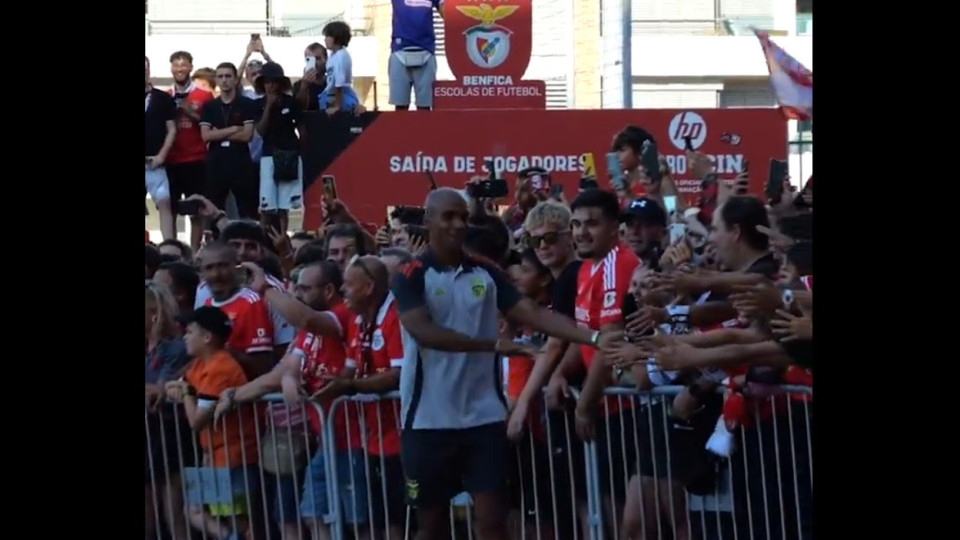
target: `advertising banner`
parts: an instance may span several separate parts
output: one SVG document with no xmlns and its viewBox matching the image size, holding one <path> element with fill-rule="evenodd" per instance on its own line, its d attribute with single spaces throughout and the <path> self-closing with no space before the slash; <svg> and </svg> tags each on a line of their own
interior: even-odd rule
<svg viewBox="0 0 960 540">
<path fill-rule="evenodd" d="M 322 174 L 335 175 L 339 195 L 361 221 L 382 223 L 388 205 L 422 205 L 430 185 L 428 171 L 439 186 L 462 188 L 470 176 L 487 174 L 483 161 L 493 159 L 498 174 L 510 181 L 512 191 L 517 170 L 536 165 L 549 170 L 553 181 L 562 184 L 567 201 L 576 196 L 584 164 L 581 157 L 592 152 L 601 188 L 611 189 L 604 155 L 611 150 L 612 137 L 630 123 L 649 130 L 674 174 L 674 180 L 685 199 L 694 203 L 699 193 L 699 179 L 691 178 L 684 149 L 684 137 L 690 137 L 695 149 L 714 158 L 719 179 L 731 181 L 740 173 L 745 162 L 750 161 L 750 192 L 761 195 L 771 158 L 787 160 L 787 124 L 777 109 L 702 109 L 694 110 L 445 111 L 411 114 L 394 112 L 365 114 L 349 126 L 332 122 L 322 114 L 307 116 L 310 149 L 305 158 L 306 178 L 314 180 Z M 321 182 L 307 182 L 305 225 L 315 229 L 322 219 L 320 202 Z"/>
<path fill-rule="evenodd" d="M 489 109 L 544 109 L 546 104 L 545 82 L 521 80 L 530 61 L 532 49 L 532 0 L 446 0 L 443 5 L 446 59 L 456 81 L 435 81 L 434 90 L 434 108 L 438 110 Z"/>
</svg>

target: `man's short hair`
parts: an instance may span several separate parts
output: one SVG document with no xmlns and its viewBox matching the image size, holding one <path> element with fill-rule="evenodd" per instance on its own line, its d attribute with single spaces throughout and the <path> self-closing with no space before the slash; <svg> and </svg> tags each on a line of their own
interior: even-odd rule
<svg viewBox="0 0 960 540">
<path fill-rule="evenodd" d="M 184 51 L 177 51 L 172 53 L 169 59 L 170 63 L 181 60 L 185 60 L 192 65 L 193 59 L 192 55 L 188 52 Z"/>
<path fill-rule="evenodd" d="M 315 240 L 303 246 L 297 251 L 294 262 L 296 266 L 301 266 L 321 262 L 326 260 L 326 248 L 323 240 Z"/>
<path fill-rule="evenodd" d="M 145 244 L 145 267 L 148 269 L 151 276 L 159 268 L 162 263 L 160 251 L 157 247 L 149 244 Z"/>
<path fill-rule="evenodd" d="M 769 249 L 769 237 L 757 230 L 758 226 L 769 227 L 769 220 L 766 209 L 763 203 L 755 197 L 747 195 L 729 197 L 720 208 L 721 219 L 727 230 L 735 226 L 739 226 L 740 233 L 743 240 L 748 246 L 755 250 L 762 251 Z"/>
<path fill-rule="evenodd" d="M 356 225 L 348 223 L 346 224 L 341 223 L 333 226 L 326 230 L 325 236 L 328 240 L 334 238 L 353 238 L 355 241 L 355 248 L 358 255 L 366 255 L 364 238 L 361 229 Z"/>
<path fill-rule="evenodd" d="M 200 281 L 200 277 L 193 266 L 187 263 L 179 261 L 162 263 L 159 269 L 167 271 L 170 275 L 173 285 L 174 292 L 181 292 L 190 296 L 191 299 L 195 297 L 196 291 Z"/>
<path fill-rule="evenodd" d="M 619 221 L 620 213 L 620 206 L 616 195 L 612 192 L 599 189 L 590 189 L 579 194 L 573 201 L 570 206 L 571 213 L 575 212 L 578 208 L 599 208 L 605 218 L 615 222 Z"/>
<path fill-rule="evenodd" d="M 351 39 L 352 32 L 348 24 L 342 21 L 332 21 L 324 26 L 322 33 L 326 37 L 332 38 L 335 44 L 341 47 L 347 47 Z"/>
<path fill-rule="evenodd" d="M 175 246 L 180 251 L 182 259 L 189 261 L 193 256 L 193 251 L 191 247 L 179 239 L 169 238 L 164 240 L 159 244 L 158 249 L 168 245 Z"/>
<path fill-rule="evenodd" d="M 325 49 L 324 45 L 318 42 L 314 42 L 309 45 L 305 48 L 313 53 L 315 53 L 320 49 Z"/>
<path fill-rule="evenodd" d="M 539 202 L 528 212 L 524 222 L 523 228 L 527 231 L 547 225 L 551 225 L 562 231 L 569 229 L 570 225 L 571 213 L 570 209 L 565 205 L 559 202 L 551 200 Z"/>
<path fill-rule="evenodd" d="M 618 152 L 624 148 L 630 148 L 633 152 L 639 156 L 642 150 L 642 146 L 645 141 L 649 141 L 655 144 L 656 142 L 652 135 L 646 130 L 638 126 L 632 125 L 628 125 L 615 136 L 612 145 L 612 152 Z"/>
<path fill-rule="evenodd" d="M 238 76 L 238 70 L 235 64 L 228 62 L 222 62 L 215 67 L 215 72 L 223 69 L 227 69 L 231 70 L 235 77 Z"/>
<path fill-rule="evenodd" d="M 219 239 L 228 242 L 232 240 L 248 240 L 256 242 L 266 247 L 271 245 L 262 227 L 258 222 L 251 220 L 237 220 L 229 222 L 223 229 Z"/>
</svg>

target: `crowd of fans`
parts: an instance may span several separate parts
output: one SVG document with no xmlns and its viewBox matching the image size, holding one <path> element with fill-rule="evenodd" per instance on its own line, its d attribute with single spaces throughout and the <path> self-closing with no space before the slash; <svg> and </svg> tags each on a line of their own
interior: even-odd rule
<svg viewBox="0 0 960 540">
<path fill-rule="evenodd" d="M 451 499 L 481 537 L 589 537 L 593 513 L 607 534 L 628 538 L 722 536 L 732 528 L 762 538 L 808 538 L 811 534 L 812 482 L 810 393 L 777 391 L 780 384 L 812 385 L 812 180 L 798 193 L 784 177 L 782 197 L 765 201 L 744 192 L 749 173 L 705 191 L 697 207 L 686 208 L 663 161 L 658 175 L 648 175 L 637 158 L 651 135 L 631 125 L 613 139 L 630 186 L 620 194 L 590 186 L 569 203 L 551 196 L 549 171 L 533 168 L 518 173 L 509 209 L 501 216 L 495 203 L 469 196 L 484 179 L 471 179 L 463 190 L 431 190 L 423 207 L 397 207 L 387 225 L 376 232 L 361 228 L 343 200 L 324 199 L 326 222 L 321 231 L 288 234 L 250 219 L 228 220 L 221 203 L 196 193 L 182 200 L 193 204 L 195 218 L 208 229 L 197 249 L 173 238 L 145 247 L 145 359 L 147 420 L 145 468 L 147 538 L 261 538 L 270 531 L 284 539 L 421 535 L 427 539 L 445 533 Z M 689 509 L 687 495 L 722 494 L 731 501 L 708 522 L 706 509 Z M 581 440 L 594 442 L 596 470 L 588 474 Z M 710 159 L 692 152 L 689 157 L 711 182 Z M 592 488 L 603 504 L 591 511 L 586 504 Z M 284 400 L 264 406 L 259 399 L 279 392 Z M 401 399 L 370 397 L 397 391 Z"/>
<path fill-rule="evenodd" d="M 520 171 L 508 198 L 481 199 L 483 178 L 470 179 L 462 190 L 434 189 L 421 207 L 397 207 L 379 231 L 362 227 L 343 200 L 324 198 L 325 224 L 319 231 L 289 231 L 289 213 L 303 204 L 301 111 L 364 112 L 351 86 L 350 27 L 338 21 L 324 27 L 325 43 L 306 47 L 304 76 L 294 85 L 254 35 L 243 61 L 194 70 L 191 54 L 180 50 L 169 57 L 174 88 L 164 92 L 151 86 L 149 58 L 145 58 L 145 188 L 159 213 L 163 242 L 145 245 L 145 538 L 394 539 L 415 533 L 423 540 L 474 532 L 482 538 L 593 538 L 600 533 L 619 538 L 810 538 L 812 534 L 812 178 L 797 192 L 787 178 L 775 178 L 763 199 L 746 192 L 748 170 L 731 183 L 717 182 L 709 157 L 691 151 L 687 157 L 704 188 L 696 207 L 684 204 L 662 159 L 658 171 L 645 170 L 641 156 L 654 139 L 643 127 L 629 126 L 612 138 L 626 183 L 614 193 L 588 177 L 574 200 L 565 201 L 543 168 Z M 396 6 L 390 80 L 407 93 L 390 97 L 398 109 L 408 108 L 413 87 L 418 108 L 430 108 L 427 85 L 435 75 L 434 42 L 423 12 Z M 189 243 L 175 239 L 176 214 L 193 221 Z M 240 219 L 227 219 L 227 194 L 232 193 Z M 428 13 L 443 2 L 420 5 Z"/>
</svg>

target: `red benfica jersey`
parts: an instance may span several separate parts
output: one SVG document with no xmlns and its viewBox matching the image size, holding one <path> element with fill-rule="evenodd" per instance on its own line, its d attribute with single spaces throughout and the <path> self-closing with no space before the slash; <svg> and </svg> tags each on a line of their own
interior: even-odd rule
<svg viewBox="0 0 960 540">
<path fill-rule="evenodd" d="M 176 115 L 176 124 L 177 130 L 173 145 L 170 150 L 167 161 L 169 164 L 189 163 L 205 160 L 208 145 L 201 139 L 199 123 L 190 118 L 184 111 L 178 108 Z M 192 81 L 181 95 L 188 105 L 198 114 L 205 104 L 214 98 L 213 94 L 196 87 Z M 172 87 L 169 92 L 174 98 L 178 95 Z"/>
<path fill-rule="evenodd" d="M 259 294 L 248 288 L 242 288 L 231 297 L 221 302 L 215 301 L 212 297 L 207 299 L 203 305 L 216 307 L 222 310 L 232 322 L 233 328 L 227 344 L 228 349 L 245 352 L 249 354 L 272 351 L 274 328 L 266 304 Z"/>
<path fill-rule="evenodd" d="M 575 315 L 578 325 L 593 330 L 599 330 L 606 325 L 623 322 L 621 307 L 628 292 L 631 276 L 640 263 L 635 254 L 622 244 L 618 244 L 598 263 L 585 262 L 581 265 L 578 275 Z M 615 398 L 606 399 L 607 414 L 612 414 L 621 408 L 629 408 L 632 402 Z M 589 370 L 596 351 L 592 346 L 579 345 L 585 368 Z"/>
<path fill-rule="evenodd" d="M 348 330 L 348 361 L 357 366 L 357 379 L 385 372 L 391 369 L 398 369 L 402 366 L 404 355 L 404 346 L 397 308 L 393 295 L 389 294 L 379 310 L 373 331 L 369 336 L 362 336 L 360 330 L 362 321 L 358 316 Z M 398 400 L 380 400 L 363 403 L 367 435 L 366 453 L 377 456 L 391 456 L 400 454 L 399 405 Z"/>
<path fill-rule="evenodd" d="M 354 316 L 343 302 L 324 313 L 336 321 L 341 330 L 340 336 L 319 336 L 303 331 L 299 332 L 291 347 L 291 353 L 301 358 L 301 375 L 304 386 L 308 394 L 313 394 L 329 382 L 332 378 L 342 376 L 343 370 L 352 366 L 348 366 L 344 335 Z M 342 449 L 362 448 L 359 425 L 360 418 L 351 402 L 347 401 L 337 406 L 337 411 L 334 417 L 337 448 Z M 315 409 L 311 407 L 308 411 L 311 426 L 316 432 L 320 433 L 320 422 L 316 415 Z M 329 412 L 332 400 L 320 404 L 326 416 Z"/>
</svg>

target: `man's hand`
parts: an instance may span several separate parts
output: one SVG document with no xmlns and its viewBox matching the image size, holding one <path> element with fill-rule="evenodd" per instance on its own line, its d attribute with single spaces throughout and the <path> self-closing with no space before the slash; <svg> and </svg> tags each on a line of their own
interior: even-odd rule
<svg viewBox="0 0 960 540">
<path fill-rule="evenodd" d="M 170 381 L 165 384 L 165 390 L 167 399 L 180 404 L 189 392 L 189 385 L 185 381 L 181 381 Z"/>
<path fill-rule="evenodd" d="M 781 291 L 769 283 L 763 282 L 756 285 L 739 286 L 734 289 L 734 293 L 730 295 L 729 299 L 742 318 L 763 318 L 773 314 L 783 304 Z"/>
<path fill-rule="evenodd" d="M 689 170 L 692 178 L 700 180 L 704 179 L 709 174 L 713 172 L 715 166 L 713 161 L 705 154 L 695 151 L 693 152 L 687 151 L 686 154 Z"/>
<path fill-rule="evenodd" d="M 199 201 L 201 205 L 198 215 L 204 218 L 212 218 L 220 214 L 221 210 L 214 205 L 209 199 L 199 194 L 195 194 L 188 197 L 186 200 L 192 200 Z"/>
<path fill-rule="evenodd" d="M 582 409 L 578 403 L 575 413 L 575 429 L 579 438 L 584 441 L 590 441 L 594 439 L 595 431 L 595 425 L 593 413 L 587 410 Z"/>
<path fill-rule="evenodd" d="M 352 387 L 351 380 L 343 377 L 338 377 L 333 379 L 312 395 L 310 399 L 316 402 L 323 402 L 334 399 L 338 397 L 352 393 Z"/>
<path fill-rule="evenodd" d="M 655 356 L 656 365 L 662 370 L 669 371 L 674 371 L 683 370 L 689 368 L 699 357 L 701 349 L 696 348 L 681 342 L 675 342 L 675 343 L 658 351 Z"/>
<path fill-rule="evenodd" d="M 279 97 L 279 93 L 268 92 L 265 96 L 265 105 L 266 109 L 272 108 L 277 101 Z"/>
<path fill-rule="evenodd" d="M 802 316 L 797 316 L 779 308 L 776 312 L 776 317 L 769 322 L 774 335 L 780 337 L 780 341 L 785 342 L 796 340 L 807 340 L 812 339 L 812 315 L 803 310 L 804 312 Z"/>
<path fill-rule="evenodd" d="M 305 72 L 301 78 L 301 85 L 298 89 L 302 92 L 309 89 L 308 84 L 305 83 L 312 83 L 316 82 L 317 78 L 317 69 L 311 68 Z"/>
<path fill-rule="evenodd" d="M 638 339 L 650 333 L 655 328 L 656 324 L 647 318 L 644 318 L 641 311 L 637 311 L 627 316 L 625 320 L 626 322 L 626 335 L 633 339 Z"/>
<path fill-rule="evenodd" d="M 608 330 L 606 331 L 601 331 L 597 343 L 597 349 L 602 351 L 605 353 L 613 350 L 621 344 L 625 343 L 625 332 L 620 330 Z"/>
<path fill-rule="evenodd" d="M 747 169 L 747 164 L 745 159 L 743 167 L 743 170 L 735 179 L 732 187 L 733 195 L 745 195 L 748 193 L 749 183 L 749 172 Z"/>
<path fill-rule="evenodd" d="M 555 375 L 550 377 L 545 394 L 545 399 L 549 409 L 556 410 L 563 410 L 565 400 L 570 398 L 571 394 L 567 380 L 561 375 Z"/>
<path fill-rule="evenodd" d="M 509 415 L 507 429 L 507 435 L 510 440 L 516 442 L 521 438 L 525 430 L 528 413 L 528 404 L 522 400 L 518 400 Z"/>
<path fill-rule="evenodd" d="M 165 390 L 161 386 L 153 384 L 145 384 L 145 404 L 149 411 L 156 411 L 165 398 Z"/>
<path fill-rule="evenodd" d="M 147 166 L 151 169 L 155 169 L 159 168 L 163 166 L 165 162 L 165 157 L 158 155 L 154 155 L 156 156 L 151 156 L 147 158 Z"/>
<path fill-rule="evenodd" d="M 214 409 L 214 420 L 217 421 L 225 414 L 234 408 L 234 397 L 236 392 L 236 388 L 228 388 L 222 392 Z"/>
<path fill-rule="evenodd" d="M 365 107 L 361 104 L 358 103 L 354 109 L 354 115 L 359 117 L 360 116 L 367 111 Z"/>
<path fill-rule="evenodd" d="M 428 243 L 424 238 L 419 236 L 415 236 L 410 239 L 407 248 L 412 256 L 416 257 L 420 255 L 427 249 Z"/>
<path fill-rule="evenodd" d="M 696 274 L 684 272 L 670 272 L 653 276 L 651 280 L 654 292 L 665 292 L 682 295 L 698 291 L 702 288 L 702 284 Z"/>
<path fill-rule="evenodd" d="M 785 235 L 778 231 L 766 226 L 758 225 L 755 229 L 769 238 L 772 246 L 781 250 L 786 250 L 796 242 L 793 239 Z"/>
<path fill-rule="evenodd" d="M 251 278 L 247 285 L 251 289 L 259 293 L 263 292 L 267 287 L 266 276 L 264 270 L 254 262 L 243 262 L 239 265 L 248 271 Z"/>
<path fill-rule="evenodd" d="M 278 256 L 281 258 L 291 255 L 293 252 L 293 248 L 289 236 L 281 232 L 275 226 L 270 226 L 266 232 L 277 251 Z"/>
<path fill-rule="evenodd" d="M 345 204 L 340 199 L 329 199 L 323 196 L 321 198 L 321 202 L 326 218 L 331 220 L 335 223 L 347 216 L 349 212 Z"/>
<path fill-rule="evenodd" d="M 337 113 L 339 109 L 336 107 L 328 107 L 326 110 L 326 114 L 329 116 L 333 116 Z"/>
<path fill-rule="evenodd" d="M 389 228 L 385 226 L 378 228 L 375 238 L 375 242 L 378 247 L 389 247 L 391 244 L 391 236 Z"/>
<path fill-rule="evenodd" d="M 636 343 L 620 342 L 612 349 L 605 352 L 604 359 L 606 364 L 611 367 L 617 366 L 624 367 L 640 362 L 644 362 L 655 355 L 650 343 Z"/>
<path fill-rule="evenodd" d="M 281 380 L 281 390 L 285 404 L 289 407 L 299 407 L 301 404 L 301 397 L 302 395 L 301 388 L 297 380 L 293 377 L 288 375 L 284 375 Z"/>
<path fill-rule="evenodd" d="M 692 251 L 687 242 L 681 240 L 679 243 L 669 246 L 664 252 L 660 260 L 661 266 L 668 266 L 676 267 L 688 262 L 692 259 L 693 255 Z"/>
</svg>

